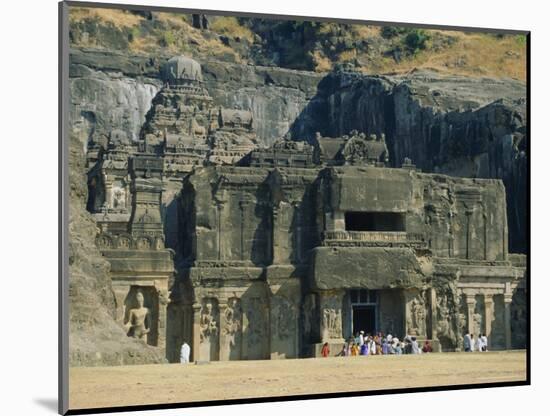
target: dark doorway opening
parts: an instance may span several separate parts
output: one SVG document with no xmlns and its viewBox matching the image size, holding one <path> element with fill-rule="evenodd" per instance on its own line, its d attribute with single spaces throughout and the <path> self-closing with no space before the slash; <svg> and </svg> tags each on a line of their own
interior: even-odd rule
<svg viewBox="0 0 550 416">
<path fill-rule="evenodd" d="M 387 212 L 357 212 L 351 211 L 345 213 L 345 228 L 349 231 L 387 231 L 400 232 L 405 231 L 405 216 L 403 213 Z"/>
<path fill-rule="evenodd" d="M 352 310 L 353 316 L 353 325 L 352 332 L 354 335 L 361 330 L 365 332 L 365 334 L 373 334 L 377 331 L 376 322 L 376 308 L 373 304 L 372 306 L 353 306 Z"/>
</svg>

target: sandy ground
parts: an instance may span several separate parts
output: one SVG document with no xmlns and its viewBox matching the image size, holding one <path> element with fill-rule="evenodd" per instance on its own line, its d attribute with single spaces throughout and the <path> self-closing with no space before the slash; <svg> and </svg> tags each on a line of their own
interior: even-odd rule
<svg viewBox="0 0 550 416">
<path fill-rule="evenodd" d="M 504 352 L 472 353 L 446 353 L 418 355 L 320 358 L 316 359 L 215 362 L 198 365 L 193 364 L 183 365 L 178 364 L 75 368 L 70 368 L 70 408 L 75 409 L 146 404 L 175 403 L 227 399 L 369 390 L 513 381 L 526 380 L 526 351 Z M 369 382 L 356 383 L 359 374 L 363 374 Z"/>
</svg>

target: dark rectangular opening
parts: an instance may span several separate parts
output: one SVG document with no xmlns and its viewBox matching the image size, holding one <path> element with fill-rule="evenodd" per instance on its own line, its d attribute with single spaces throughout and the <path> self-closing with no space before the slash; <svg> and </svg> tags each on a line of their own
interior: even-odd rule
<svg viewBox="0 0 550 416">
<path fill-rule="evenodd" d="M 386 231 L 401 232 L 405 231 L 405 217 L 404 213 L 386 212 L 345 212 L 345 227 L 347 231 Z"/>
<path fill-rule="evenodd" d="M 356 334 L 360 331 L 364 331 L 365 334 L 373 334 L 377 331 L 376 318 L 376 310 L 375 306 L 354 306 L 352 310 L 353 316 L 353 334 Z"/>
</svg>

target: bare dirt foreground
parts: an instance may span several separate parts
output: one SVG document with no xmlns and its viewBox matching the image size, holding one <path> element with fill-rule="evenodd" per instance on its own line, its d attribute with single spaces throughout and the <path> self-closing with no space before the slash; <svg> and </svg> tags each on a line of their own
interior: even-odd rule
<svg viewBox="0 0 550 416">
<path fill-rule="evenodd" d="M 308 394 L 372 390 L 398 388 L 437 386 L 513 381 L 522 381 L 526 379 L 526 351 L 509 351 L 505 352 L 471 353 L 447 353 L 415 355 L 327 358 L 290 360 L 214 362 L 201 365 L 190 364 L 140 365 L 135 366 L 70 368 L 70 408 L 75 409 L 169 403 Z M 369 382 L 356 383 L 359 374 L 363 374 Z"/>
</svg>

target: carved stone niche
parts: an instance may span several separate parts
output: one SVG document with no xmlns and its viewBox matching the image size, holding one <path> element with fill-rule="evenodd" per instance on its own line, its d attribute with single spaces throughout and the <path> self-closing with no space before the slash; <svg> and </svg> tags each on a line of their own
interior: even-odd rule
<svg viewBox="0 0 550 416">
<path fill-rule="evenodd" d="M 321 342 L 332 341 L 341 341 L 343 338 L 343 309 L 342 311 L 344 291 L 327 291 L 320 293 L 320 328 Z"/>
<path fill-rule="evenodd" d="M 269 316 L 268 303 L 264 295 L 254 295 L 243 299 L 243 336 L 242 359 L 264 359 L 268 357 L 268 341 L 269 331 L 268 324 Z"/>
<path fill-rule="evenodd" d="M 232 297 L 227 300 L 227 305 L 220 305 L 220 317 L 222 318 L 221 327 L 220 352 L 220 360 L 240 360 L 242 355 L 242 337 L 243 315 L 241 301 L 238 297 Z"/>
<path fill-rule="evenodd" d="M 200 324 L 200 360 L 213 361 L 219 359 L 219 309 L 217 299 L 213 298 L 203 298 L 201 303 Z"/>
<path fill-rule="evenodd" d="M 123 323 L 129 337 L 139 338 L 149 345 L 155 346 L 159 346 L 160 319 L 159 308 L 159 297 L 157 289 L 152 286 L 131 286 L 124 301 L 124 312 Z"/>
</svg>

